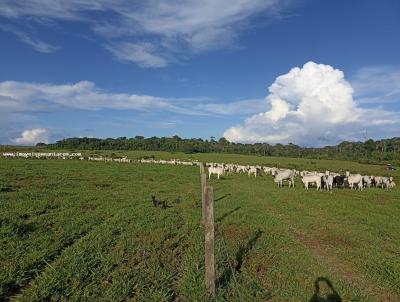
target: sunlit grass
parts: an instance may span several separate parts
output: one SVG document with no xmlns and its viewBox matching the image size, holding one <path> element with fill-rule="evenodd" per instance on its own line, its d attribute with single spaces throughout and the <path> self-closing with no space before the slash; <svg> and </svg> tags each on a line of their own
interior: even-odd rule
<svg viewBox="0 0 400 302">
<path fill-rule="evenodd" d="M 201 212 L 198 169 L 194 167 L 52 160 L 0 160 L 0 297 L 26 301 L 60 300 L 151 301 L 207 301 L 204 285 L 203 232 L 200 223 Z M 214 188 L 216 225 L 217 301 L 308 301 L 314 293 L 314 282 L 319 276 L 328 278 L 344 301 L 398 301 L 400 294 L 400 221 L 400 196 L 398 188 L 392 191 L 373 189 L 362 192 L 336 189 L 332 194 L 310 190 L 305 192 L 298 181 L 296 189 L 276 188 L 269 176 L 249 178 L 245 175 L 234 175 L 210 181 Z M 136 158 L 154 155 L 158 158 L 200 159 L 207 161 L 249 163 L 335 171 L 346 169 L 369 174 L 389 175 L 383 166 L 372 166 L 346 162 L 254 157 L 250 156 L 210 154 L 191 155 L 160 152 L 128 152 L 129 157 Z M 168 209 L 154 208 L 151 202 L 152 192 L 161 200 L 167 200 Z M 391 172 L 395 179 L 400 175 Z"/>
</svg>

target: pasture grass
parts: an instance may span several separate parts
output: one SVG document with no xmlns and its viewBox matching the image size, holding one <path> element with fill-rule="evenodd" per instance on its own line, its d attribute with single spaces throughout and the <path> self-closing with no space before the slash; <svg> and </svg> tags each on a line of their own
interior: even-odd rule
<svg viewBox="0 0 400 302">
<path fill-rule="evenodd" d="M 201 213 L 198 167 L 182 166 L 108 163 L 71 160 L 0 160 L 0 300 L 37 301 L 209 301 L 204 289 L 204 233 L 200 223 Z M 208 182 L 214 187 L 216 232 L 217 293 L 214 301 L 310 301 L 315 293 L 314 282 L 320 277 L 328 278 L 343 301 L 400 301 L 400 192 L 398 188 L 391 191 L 376 189 L 357 191 L 334 189 L 333 194 L 303 190 L 298 180 L 294 189 L 276 187 L 269 176 L 250 178 L 245 175 L 232 175 Z M 191 155 L 161 152 L 128 152 L 119 152 L 133 159 L 153 155 L 157 158 L 197 159 L 206 161 L 258 164 L 313 170 L 350 170 L 368 174 L 391 175 L 399 179 L 398 171 L 387 172 L 384 167 L 337 161 L 281 158 L 217 154 L 201 154 Z M 161 200 L 167 200 L 168 209 L 154 208 L 151 202 L 152 192 Z"/>
</svg>

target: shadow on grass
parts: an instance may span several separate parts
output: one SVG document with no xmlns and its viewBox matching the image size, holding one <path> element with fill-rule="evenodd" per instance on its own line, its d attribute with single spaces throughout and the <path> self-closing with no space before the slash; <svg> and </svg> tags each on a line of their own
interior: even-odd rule
<svg viewBox="0 0 400 302">
<path fill-rule="evenodd" d="M 16 190 L 14 189 L 13 188 L 8 186 L 3 186 L 5 187 L 0 187 L 0 192 L 13 192 Z"/>
<path fill-rule="evenodd" d="M 262 231 L 258 228 L 253 235 L 246 244 L 239 249 L 236 254 L 235 261 L 236 259 L 234 268 L 233 265 L 229 265 L 223 273 L 218 279 L 216 283 L 218 288 L 224 288 L 228 286 L 232 278 L 234 273 L 240 273 L 243 263 L 244 259 L 249 252 L 253 249 L 256 243 L 262 234 Z"/>
<path fill-rule="evenodd" d="M 237 264 L 235 268 L 236 271 L 240 273 L 241 269 L 243 262 L 244 258 L 249 251 L 253 248 L 257 241 L 260 237 L 262 235 L 262 231 L 258 229 L 257 229 L 253 236 L 247 243 L 245 246 L 240 248 L 236 255 Z"/>
<path fill-rule="evenodd" d="M 309 301 L 310 302 L 342 302 L 342 300 L 340 296 L 333 286 L 332 282 L 327 278 L 323 277 L 318 277 L 314 283 L 315 287 L 315 292 Z"/>
<path fill-rule="evenodd" d="M 239 206 L 225 213 L 221 216 L 216 219 L 216 222 L 220 222 L 222 221 L 228 216 L 239 210 L 241 207 Z"/>
<path fill-rule="evenodd" d="M 219 197 L 216 199 L 214 199 L 214 203 L 215 202 L 222 200 L 231 195 L 230 193 L 224 195 L 220 197 Z"/>
<path fill-rule="evenodd" d="M 48 266 L 52 267 L 50 263 L 54 261 L 69 247 L 73 245 L 82 238 L 87 235 L 87 232 L 83 232 L 81 233 L 69 238 L 66 238 L 58 248 L 54 250 L 50 253 L 44 258 L 32 263 L 25 271 L 21 283 L 14 280 L 3 285 L 4 291 L 0 293 L 0 301 L 11 301 L 13 297 L 16 297 L 21 294 L 23 290 L 29 286 L 34 280 L 39 277 Z"/>
</svg>

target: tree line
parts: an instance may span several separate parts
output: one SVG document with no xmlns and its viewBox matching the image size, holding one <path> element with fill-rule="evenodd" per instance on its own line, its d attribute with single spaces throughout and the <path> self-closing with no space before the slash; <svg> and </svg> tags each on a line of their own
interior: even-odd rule
<svg viewBox="0 0 400 302">
<path fill-rule="evenodd" d="M 286 145 L 280 144 L 272 145 L 265 143 L 243 144 L 245 143 L 234 143 L 230 142 L 223 137 L 218 140 L 211 136 L 210 140 L 198 138 L 185 139 L 175 135 L 172 137 L 150 137 L 136 136 L 132 138 L 123 137 L 102 139 L 85 137 L 81 138 L 66 138 L 58 141 L 52 144 L 46 144 L 40 143 L 36 146 L 51 149 L 92 150 L 136 150 L 159 151 L 194 153 L 226 153 L 286 157 L 326 159 L 334 159 L 353 160 L 365 163 L 379 163 L 392 161 L 400 164 L 400 137 L 375 141 L 371 139 L 364 142 L 353 142 L 345 141 L 335 146 L 328 146 L 316 148 L 308 147 L 303 147 L 290 143 Z"/>
</svg>

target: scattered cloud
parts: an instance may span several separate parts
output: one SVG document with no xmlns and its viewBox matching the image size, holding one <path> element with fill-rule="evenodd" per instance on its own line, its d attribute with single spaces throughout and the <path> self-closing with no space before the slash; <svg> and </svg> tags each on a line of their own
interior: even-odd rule
<svg viewBox="0 0 400 302">
<path fill-rule="evenodd" d="M 268 105 L 266 103 L 264 99 L 250 99 L 246 100 L 242 100 L 226 103 L 205 103 L 196 105 L 195 108 L 200 110 L 214 114 L 221 115 L 230 115 L 237 116 L 254 114 L 267 109 Z"/>
<path fill-rule="evenodd" d="M 49 139 L 50 133 L 48 129 L 44 128 L 33 128 L 35 129 L 26 130 L 22 132 L 20 137 L 13 139 L 12 138 L 12 142 L 18 145 L 24 145 L 28 146 L 35 145 L 38 143 L 49 143 Z"/>
<path fill-rule="evenodd" d="M 0 30 L 14 34 L 18 39 L 21 42 L 26 44 L 30 46 L 35 50 L 39 52 L 46 53 L 51 53 L 55 52 L 58 48 L 58 47 L 51 45 L 36 38 L 29 34 L 10 26 L 6 26 L 2 25 L 1 27 L 0 25 Z"/>
<path fill-rule="evenodd" d="M 206 98 L 168 98 L 146 95 L 142 95 L 123 93 L 107 92 L 97 87 L 93 82 L 87 81 L 81 81 L 74 84 L 61 84 L 35 83 L 11 81 L 0 82 L 0 108 L 5 111 L 11 112 L 25 112 L 47 110 L 53 111 L 59 108 L 67 108 L 83 110 L 98 110 L 103 109 L 126 110 L 135 110 L 148 112 L 165 111 L 188 115 L 235 115 L 252 114 L 260 109 L 264 108 L 264 100 L 243 100 L 235 102 L 225 103 L 215 103 L 212 99 Z"/>
<path fill-rule="evenodd" d="M 117 4 L 123 2 L 118 0 L 73 0 L 69 1 L 57 0 L 36 0 L 30 1 L 8 0 L 4 0 L 0 2 L 0 14 L 5 17 L 12 18 L 26 17 L 30 16 L 41 19 L 41 18 L 67 20 L 85 20 L 85 12 L 92 11 L 104 11 L 115 2 Z"/>
<path fill-rule="evenodd" d="M 245 120 L 243 124 L 229 128 L 223 134 L 229 141 L 240 142 L 295 143 L 308 146 L 324 145 L 328 143 L 336 143 L 341 140 L 359 138 L 366 130 L 372 135 L 379 135 L 383 136 L 394 135 L 400 128 L 400 113 L 374 109 L 362 109 L 353 98 L 353 89 L 349 82 L 345 80 L 343 72 L 328 65 L 307 62 L 302 68 L 296 67 L 292 69 L 286 74 L 279 76 L 269 88 L 269 94 L 266 99 L 266 103 L 270 106 L 270 110 L 255 114 Z"/>
<path fill-rule="evenodd" d="M 259 16 L 272 19 L 280 15 L 293 1 L 289 0 L 182 0 L 163 1 L 155 0 L 142 1 L 116 0 L 46 0 L 24 1 L 5 0 L 0 2 L 0 15 L 12 20 L 20 18 L 30 17 L 31 22 L 41 22 L 45 19 L 54 21 L 65 20 L 72 22 L 86 22 L 98 36 L 102 37 L 106 40 L 105 47 L 119 60 L 135 63 L 142 67 L 158 68 L 167 66 L 175 56 L 181 58 L 188 55 L 230 46 L 236 42 L 239 33 L 250 26 L 252 18 Z M 20 35 L 19 39 L 28 44 L 42 50 L 51 49 L 41 42 Z"/>
<path fill-rule="evenodd" d="M 185 114 L 201 114 L 199 112 L 177 105 L 178 100 L 152 96 L 121 93 L 109 93 L 97 88 L 93 82 L 87 81 L 81 81 L 74 84 L 64 84 L 60 85 L 31 83 L 11 81 L 0 82 L 0 107 L 7 107 L 15 111 L 18 110 L 25 111 L 46 109 L 51 110 L 55 106 L 67 108 L 86 110 L 95 110 L 104 109 L 154 111 L 163 110 Z"/>
<path fill-rule="evenodd" d="M 156 54 L 156 49 L 153 44 L 147 43 L 127 43 L 113 44 L 105 47 L 112 52 L 114 56 L 122 61 L 131 62 L 135 63 L 140 66 L 143 67 L 159 68 L 168 65 L 167 59 Z"/>
<path fill-rule="evenodd" d="M 399 66 L 394 67 L 392 66 L 371 66 L 360 69 L 351 80 L 351 83 L 354 88 L 355 96 L 359 103 L 368 104 L 375 104 L 396 103 L 400 103 L 400 70 Z"/>
</svg>

